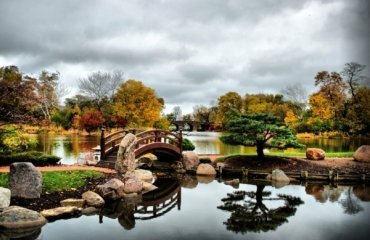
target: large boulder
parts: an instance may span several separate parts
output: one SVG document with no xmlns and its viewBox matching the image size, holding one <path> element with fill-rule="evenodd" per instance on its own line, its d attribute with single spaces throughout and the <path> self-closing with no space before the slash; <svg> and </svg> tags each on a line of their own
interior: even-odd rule
<svg viewBox="0 0 370 240">
<path fill-rule="evenodd" d="M 98 194 L 92 191 L 87 191 L 82 194 L 82 199 L 84 199 L 86 203 L 86 205 L 96 207 L 102 207 L 105 203 L 104 199 Z"/>
<path fill-rule="evenodd" d="M 143 181 L 138 178 L 135 176 L 131 176 L 131 177 L 124 180 L 124 192 L 127 194 L 134 193 L 138 193 L 142 191 L 143 189 Z"/>
<path fill-rule="evenodd" d="M 122 175 L 126 173 L 127 172 L 132 172 L 135 170 L 136 166 L 135 156 L 134 152 L 137 141 L 136 136 L 131 133 L 127 133 L 120 143 L 116 161 L 115 165 L 115 169 L 117 173 Z"/>
<path fill-rule="evenodd" d="M 319 148 L 307 148 L 306 151 L 306 158 L 310 160 L 324 160 L 325 158 L 325 151 Z"/>
<path fill-rule="evenodd" d="M 279 169 L 275 169 L 274 171 L 273 169 L 271 176 L 271 180 L 277 182 L 289 183 L 290 181 L 289 177 L 286 177 L 288 176 L 284 173 L 285 172 Z"/>
<path fill-rule="evenodd" d="M 369 162 L 370 164 L 370 145 L 362 145 L 356 150 L 353 156 L 355 161 Z"/>
<path fill-rule="evenodd" d="M 150 183 L 152 182 L 154 177 L 153 176 L 152 172 L 148 170 L 140 169 L 136 169 L 134 172 L 135 176 L 139 179 L 145 182 L 149 182 Z"/>
<path fill-rule="evenodd" d="M 186 151 L 188 152 L 184 152 L 183 155 L 182 161 L 183 165 L 186 170 L 190 170 L 196 168 L 198 166 L 199 162 L 199 156 L 195 153 L 191 151 Z"/>
<path fill-rule="evenodd" d="M 8 207 L 10 204 L 11 195 L 11 191 L 10 190 L 6 188 L 0 187 L 0 209 L 3 208 Z"/>
<path fill-rule="evenodd" d="M 45 217 L 45 218 L 49 220 L 53 220 L 65 218 L 75 217 L 80 215 L 81 213 L 81 209 L 77 207 L 73 206 L 67 206 L 65 207 L 59 207 L 51 209 L 49 209 L 41 211 L 41 215 Z"/>
<path fill-rule="evenodd" d="M 32 163 L 28 162 L 18 162 L 10 165 L 9 182 L 9 188 L 11 192 L 11 197 L 34 198 L 40 198 L 42 190 L 42 176 L 40 172 Z"/>
<path fill-rule="evenodd" d="M 114 178 L 102 185 L 98 185 L 96 188 L 97 193 L 105 199 L 115 200 L 116 199 L 121 198 L 124 194 L 124 183 L 120 180 L 116 178 Z"/>
<path fill-rule="evenodd" d="M 199 164 L 197 168 L 196 173 L 198 175 L 202 175 L 213 176 L 217 175 L 217 173 L 213 166 L 209 164 L 203 163 L 201 164 Z"/>
<path fill-rule="evenodd" d="M 27 230 L 40 228 L 47 223 L 46 219 L 39 213 L 38 212 L 21 207 L 15 206 L 11 206 L 9 207 L 4 208 L 2 212 L 0 212 L 0 229 L 11 229 L 15 230 L 20 231 L 23 229 Z"/>
</svg>

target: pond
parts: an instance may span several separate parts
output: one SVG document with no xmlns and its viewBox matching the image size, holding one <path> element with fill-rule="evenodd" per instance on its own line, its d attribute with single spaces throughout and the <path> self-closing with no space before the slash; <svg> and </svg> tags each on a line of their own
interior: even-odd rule
<svg viewBox="0 0 370 240">
<path fill-rule="evenodd" d="M 365 185 L 357 186 L 339 186 L 315 184 L 297 185 L 289 185 L 278 188 L 270 185 L 256 184 L 244 180 L 237 188 L 224 184 L 221 179 L 198 178 L 194 176 L 186 175 L 180 179 L 166 179 L 167 184 L 159 184 L 161 189 L 172 188 L 166 192 L 167 196 L 158 195 L 162 200 L 155 202 L 155 198 L 143 198 L 142 202 L 135 205 L 130 201 L 121 201 L 117 204 L 108 205 L 100 214 L 46 223 L 37 239 L 59 240 L 70 239 L 88 240 L 97 239 L 210 239 L 301 239 L 368 239 L 370 232 L 370 187 Z M 158 205 L 153 208 L 153 202 Z"/>
<path fill-rule="evenodd" d="M 40 144 L 38 150 L 61 157 L 63 164 L 75 164 L 81 153 L 88 152 L 94 147 L 98 145 L 100 140 L 100 136 L 87 136 L 75 134 L 73 135 L 66 135 L 44 134 L 46 133 L 37 135 Z M 192 141 L 196 147 L 194 151 L 199 154 L 219 154 L 224 155 L 244 153 L 256 153 L 255 147 L 235 146 L 222 143 L 219 138 L 222 133 L 216 132 L 187 132 L 184 136 Z M 321 138 L 317 139 L 303 139 L 299 141 L 309 147 L 318 147 L 323 149 L 328 152 L 343 152 L 350 151 L 354 152 L 359 146 L 366 144 L 370 144 L 369 139 L 326 139 Z M 303 149 L 299 151 L 305 151 Z"/>
</svg>

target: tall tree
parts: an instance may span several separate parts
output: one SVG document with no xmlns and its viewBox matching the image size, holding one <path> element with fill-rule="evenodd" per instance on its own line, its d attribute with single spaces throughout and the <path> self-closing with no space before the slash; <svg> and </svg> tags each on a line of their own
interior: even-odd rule
<svg viewBox="0 0 370 240">
<path fill-rule="evenodd" d="M 85 94 L 92 99 L 96 101 L 98 109 L 99 109 L 104 98 L 113 98 L 119 85 L 124 81 L 124 73 L 120 71 L 114 71 L 113 73 L 103 72 L 98 71 L 91 74 L 87 77 L 79 80 L 79 88 L 82 93 Z"/>
<path fill-rule="evenodd" d="M 355 62 L 345 63 L 345 67 L 344 69 L 341 73 L 346 83 L 348 84 L 349 92 L 350 93 L 352 98 L 356 99 L 356 93 L 357 89 L 360 85 L 362 83 L 366 80 L 366 77 L 362 74 L 364 69 L 367 67 L 365 66 Z"/>
<path fill-rule="evenodd" d="M 141 127 L 143 126 L 152 127 L 154 123 L 160 119 L 160 114 L 163 108 L 163 103 L 152 88 L 145 86 L 142 82 L 134 80 L 126 80 L 119 88 L 115 96 L 114 108 L 115 115 L 130 126 L 135 127 Z"/>
<path fill-rule="evenodd" d="M 218 125 L 223 125 L 235 114 L 239 114 L 242 112 L 243 104 L 242 97 L 236 92 L 228 92 L 218 98 L 217 110 L 218 110 L 216 118 L 216 121 Z"/>
<path fill-rule="evenodd" d="M 16 66 L 8 66 L 0 68 L 0 125 L 12 122 L 28 122 L 34 119 L 33 112 L 35 111 L 37 104 L 37 97 L 35 93 L 36 87 L 36 80 L 23 75 Z"/>
<path fill-rule="evenodd" d="M 345 96 L 346 85 L 342 78 L 340 74 L 336 72 L 332 72 L 330 73 L 326 71 L 320 71 L 315 77 L 315 85 L 320 87 L 319 93 L 326 99 L 329 105 L 333 112 L 333 116 L 332 120 L 334 128 L 334 130 L 341 130 L 343 127 L 343 120 L 345 116 L 345 108 L 346 94 Z"/>
<path fill-rule="evenodd" d="M 235 145 L 256 146 L 257 150 L 257 154 L 260 159 L 264 159 L 264 154 L 263 149 L 273 147 L 283 149 L 290 147 L 295 147 L 299 148 L 304 146 L 297 143 L 297 138 L 279 117 L 264 113 L 256 113 L 250 114 L 241 115 L 229 121 L 226 125 L 226 129 L 230 135 L 222 136 L 221 140 L 226 143 Z"/>
<path fill-rule="evenodd" d="M 52 114 L 52 110 L 58 107 L 58 95 L 57 91 L 59 76 L 60 75 L 58 72 L 54 73 L 50 73 L 46 71 L 42 71 L 40 75 L 39 76 L 37 83 L 37 92 L 39 100 L 39 106 L 44 116 L 45 121 L 46 120 L 51 121 Z"/>
</svg>

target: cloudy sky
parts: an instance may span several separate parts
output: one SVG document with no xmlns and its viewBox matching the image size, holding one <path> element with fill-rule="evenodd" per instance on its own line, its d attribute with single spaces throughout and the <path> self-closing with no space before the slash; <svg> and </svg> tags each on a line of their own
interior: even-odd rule
<svg viewBox="0 0 370 240">
<path fill-rule="evenodd" d="M 24 74 L 38 74 L 43 70 L 60 72 L 62 82 L 71 88 L 71 95 L 77 93 L 78 79 L 86 77 L 93 72 L 119 70 L 125 72 L 125 79 L 135 79 L 156 90 L 157 94 L 165 99 L 167 113 L 175 106 L 180 106 L 184 113 L 190 113 L 194 105 L 200 104 L 208 106 L 220 96 L 229 91 L 235 91 L 243 95 L 247 93 L 277 93 L 286 86 L 299 83 L 305 87 L 308 93 L 314 91 L 314 76 L 319 70 L 341 71 L 346 62 L 355 61 L 367 65 L 368 74 L 370 67 L 369 53 L 370 17 L 369 1 L 365 0 L 299 0 L 134 0 L 130 1 L 118 0 L 92 0 L 86 1 L 64 0 L 40 0 L 36 1 L 20 0 L 0 0 L 0 66 L 17 65 Z"/>
</svg>

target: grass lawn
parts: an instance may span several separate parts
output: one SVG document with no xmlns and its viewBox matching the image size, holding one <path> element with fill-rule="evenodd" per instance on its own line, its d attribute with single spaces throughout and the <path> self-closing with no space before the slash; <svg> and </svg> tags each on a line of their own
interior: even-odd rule
<svg viewBox="0 0 370 240">
<path fill-rule="evenodd" d="M 286 157 L 300 157 L 304 158 L 306 157 L 306 153 L 304 152 L 269 152 L 271 153 L 266 153 L 265 156 L 269 156 Z M 349 158 L 353 157 L 353 153 L 355 152 L 326 152 L 325 157 L 328 158 Z M 229 157 L 230 156 L 238 156 L 236 155 L 243 156 L 255 156 L 258 154 L 256 153 L 248 153 L 246 154 L 236 154 L 220 157 L 215 160 L 218 162 L 223 162 L 225 158 Z"/>
<path fill-rule="evenodd" d="M 91 177 L 96 178 L 103 177 L 104 173 L 88 170 L 80 170 L 76 171 L 64 171 L 46 172 L 42 172 L 43 182 L 43 192 L 48 193 L 57 192 L 74 188 L 78 188 L 82 186 L 86 183 L 86 179 Z M 8 187 L 8 173 L 0 173 L 0 187 Z"/>
</svg>

